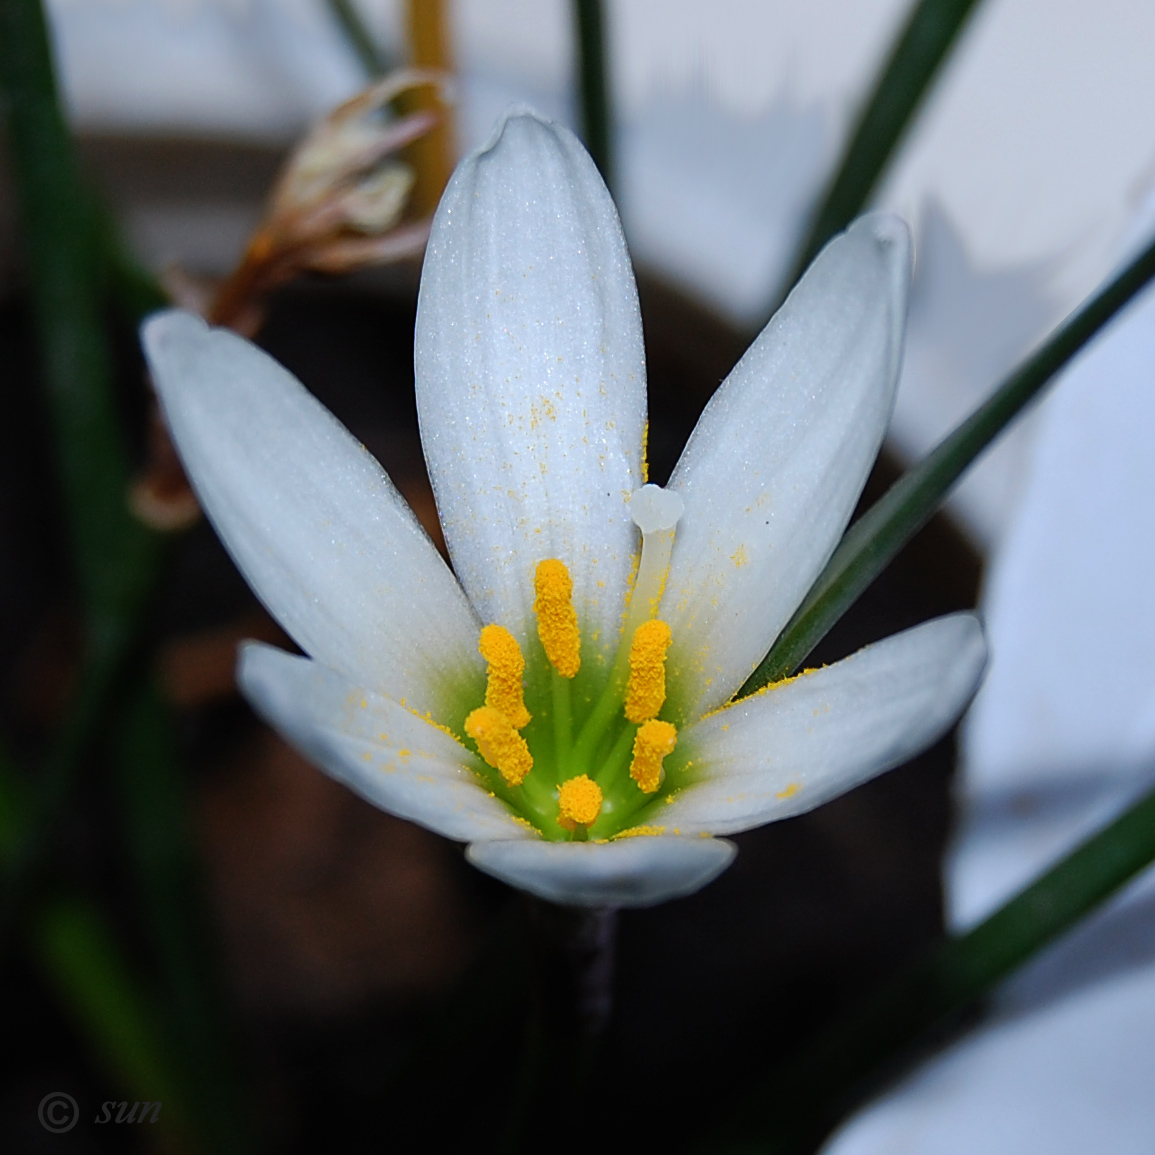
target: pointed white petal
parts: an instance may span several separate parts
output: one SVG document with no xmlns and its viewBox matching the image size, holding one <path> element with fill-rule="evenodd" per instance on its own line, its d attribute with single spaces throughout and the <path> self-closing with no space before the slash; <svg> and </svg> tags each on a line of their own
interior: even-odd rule
<svg viewBox="0 0 1155 1155">
<path fill-rule="evenodd" d="M 533 841 L 476 841 L 467 848 L 467 858 L 478 868 L 508 884 L 549 901 L 563 905 L 586 906 L 643 907 L 696 892 L 720 874 L 733 860 L 737 848 L 729 841 L 713 838 L 687 838 L 661 835 L 636 837 L 604 844 Z"/>
<path fill-rule="evenodd" d="M 459 586 L 376 461 L 304 387 L 272 358 L 231 332 L 211 329 L 191 314 L 169 311 L 146 322 L 142 338 L 168 425 L 201 505 L 239 568 L 266 606 L 303 650 L 320 662 L 424 712 L 439 712 L 448 679 L 484 672 L 476 647 L 478 624 Z"/>
<path fill-rule="evenodd" d="M 879 448 L 891 409 L 900 362 L 910 267 L 910 234 L 898 218 L 871 214 L 829 244 L 708 404 L 669 483 L 685 500 L 660 616 L 671 625 L 674 641 L 668 664 L 671 703 L 680 721 L 688 721 L 728 700 L 760 661 L 828 559 L 846 525 Z"/>
<path fill-rule="evenodd" d="M 532 836 L 478 780 L 476 757 L 448 734 L 392 700 L 359 687 L 320 663 L 255 642 L 243 646 L 238 667 L 238 682 L 254 709 L 306 758 L 377 807 L 459 841 L 481 838 L 519 839 Z"/>
<path fill-rule="evenodd" d="M 638 485 L 645 412 L 644 354 L 635 284 L 615 208 L 590 158 L 570 131 L 526 113 L 508 116 L 486 146 L 461 162 L 435 216 L 422 277 L 415 344 L 417 397 L 424 448 L 454 568 L 483 620 L 501 623 L 523 641 L 529 631 L 533 573 L 538 560 L 557 556 L 569 566 L 586 642 L 599 630 L 603 645 L 615 646 L 636 535 L 626 502 Z"/>
<path fill-rule="evenodd" d="M 700 721 L 679 735 L 679 745 L 702 780 L 672 796 L 673 801 L 645 821 L 658 821 L 683 833 L 731 833 L 802 813 L 913 757 L 945 732 L 965 707 L 977 687 L 987 654 L 979 619 L 970 614 L 956 614 L 934 620 L 863 649 L 844 660 L 745 699 Z"/>
</svg>

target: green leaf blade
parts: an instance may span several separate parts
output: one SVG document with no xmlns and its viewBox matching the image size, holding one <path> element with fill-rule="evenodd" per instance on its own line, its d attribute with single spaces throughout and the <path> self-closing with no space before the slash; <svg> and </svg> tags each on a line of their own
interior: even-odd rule
<svg viewBox="0 0 1155 1155">
<path fill-rule="evenodd" d="M 921 0 L 913 8 L 880 73 L 824 197 L 814 215 L 808 235 L 800 248 L 787 287 L 795 282 L 827 242 L 851 223 L 867 204 L 910 123 L 964 27 L 978 0 Z"/>
</svg>

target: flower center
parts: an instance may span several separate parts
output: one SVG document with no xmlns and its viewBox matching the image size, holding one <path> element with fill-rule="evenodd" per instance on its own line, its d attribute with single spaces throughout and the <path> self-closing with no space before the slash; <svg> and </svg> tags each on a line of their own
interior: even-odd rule
<svg viewBox="0 0 1155 1155">
<path fill-rule="evenodd" d="M 666 702 L 666 656 L 673 640 L 669 626 L 656 617 L 670 562 L 676 524 L 683 506 L 676 494 L 648 484 L 631 495 L 630 511 L 642 534 L 641 554 L 626 603 L 618 651 L 611 662 L 593 660 L 583 668 L 581 631 L 569 570 L 561 559 L 545 558 L 536 566 L 534 611 L 540 648 L 525 656 L 511 631 L 495 623 L 482 628 L 478 647 L 487 664 L 486 701 L 467 716 L 464 729 L 489 767 L 498 772 L 490 785 L 509 805 L 548 839 L 610 838 L 623 833 L 654 833 L 658 828 L 633 824 L 639 812 L 650 804 L 665 781 L 664 759 L 676 749 L 676 726 L 658 718 Z"/>
</svg>

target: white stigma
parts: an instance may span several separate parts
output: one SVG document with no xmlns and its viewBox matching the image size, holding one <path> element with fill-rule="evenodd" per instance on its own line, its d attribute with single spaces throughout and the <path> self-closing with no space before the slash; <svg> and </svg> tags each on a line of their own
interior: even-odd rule
<svg viewBox="0 0 1155 1155">
<path fill-rule="evenodd" d="M 629 500 L 629 506 L 632 519 L 644 535 L 662 531 L 673 530 L 684 512 L 684 503 L 677 493 L 654 484 L 647 484 L 633 492 Z"/>
</svg>

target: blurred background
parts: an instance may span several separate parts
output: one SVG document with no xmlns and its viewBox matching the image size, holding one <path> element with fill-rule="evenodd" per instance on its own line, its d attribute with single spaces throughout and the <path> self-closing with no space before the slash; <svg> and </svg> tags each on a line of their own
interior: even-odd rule
<svg viewBox="0 0 1155 1155">
<path fill-rule="evenodd" d="M 131 659 L 154 687 L 164 729 L 108 735 L 87 754 L 44 857 L 51 865 L 5 924 L 0 1142 L 6 1150 L 374 1150 L 456 1145 L 511 1151 L 584 1144 L 682 1149 L 766 1070 L 942 933 L 987 909 L 944 906 L 942 867 L 957 809 L 974 819 L 970 786 L 955 781 L 956 739 L 812 814 L 740 836 L 737 865 L 699 895 L 621 918 L 614 1015 L 600 1065 L 592 1121 L 566 1133 L 525 1087 L 534 994 L 532 933 L 518 898 L 465 864 L 458 847 L 371 808 L 310 767 L 254 718 L 232 685 L 236 643 L 246 637 L 285 641 L 182 495 L 155 428 L 129 310 L 108 309 L 118 412 L 139 515 L 167 531 L 159 580 Z M 547 0 L 52 0 L 45 4 L 59 85 L 82 169 L 143 282 L 188 305 L 215 300 L 269 220 L 268 194 L 302 134 L 384 71 L 415 63 L 449 76 L 435 104 L 393 105 L 399 116 L 436 106 L 441 126 L 397 154 L 417 176 L 399 228 L 429 213 L 453 157 L 484 142 L 504 108 L 522 102 L 582 131 L 576 4 Z M 984 0 L 970 18 L 871 199 L 910 221 L 918 248 L 906 360 L 893 426 L 864 503 L 933 446 L 1148 233 L 1155 168 L 1154 7 L 1137 0 Z M 909 0 L 611 0 L 603 6 L 610 137 L 604 159 L 639 277 L 648 359 L 653 480 L 665 481 L 700 410 L 771 311 L 867 94 L 911 10 Z M 83 680 L 83 613 L 38 347 L 10 161 L 0 154 L 0 722 L 15 761 L 45 758 Z M 439 542 L 413 402 L 412 335 L 421 252 L 413 244 L 324 276 L 318 260 L 271 282 L 243 323 L 367 444 Z M 934 615 L 979 604 L 986 567 L 1025 550 L 1028 600 L 1078 551 L 1080 529 L 1055 528 L 1043 552 L 1022 546 L 1024 507 L 1077 509 L 1069 492 L 1045 490 L 1046 430 L 1084 425 L 1083 410 L 1050 419 L 1043 404 L 1011 429 L 814 655 L 823 662 Z M 1100 629 L 1098 660 L 1132 634 L 1092 709 L 1080 701 L 1034 724 L 1047 750 L 999 752 L 1017 699 L 1000 696 L 968 744 L 981 766 L 1040 764 L 1080 740 L 1089 755 L 1142 764 L 1149 736 L 1137 729 L 1154 685 L 1137 584 L 1114 589 L 1115 619 L 1093 613 L 1105 596 L 1091 566 L 1011 655 L 1088 618 Z M 1147 475 L 1105 480 L 1086 523 L 1115 508 L 1099 557 L 1123 537 L 1141 543 L 1119 566 L 1133 576 L 1150 560 Z M 178 784 L 151 810 L 125 770 L 125 741 L 161 742 Z M 101 1103 L 164 1098 L 164 1128 L 95 1125 Z M 81 1103 L 80 1125 L 58 1137 L 39 1125 L 36 1106 L 55 1089 Z M 1094 787 L 1072 830 L 1132 791 L 1137 773 Z M 1105 421 L 1098 440 L 1060 456 L 1089 477 L 1118 429 Z M 1110 420 L 1150 430 L 1145 377 Z M 168 1066 L 147 1026 L 151 1016 L 196 1053 Z M 1051 786 L 1039 779 L 998 813 L 1027 814 Z M 1034 856 L 1017 886 L 1069 841 L 1067 827 Z M 187 895 L 191 921 L 164 929 L 172 895 Z M 879 1131 L 856 1150 L 899 1150 Z M 995 620 L 1022 625 L 1013 600 Z M 1003 680 L 1029 688 L 1026 666 Z M 1130 734 L 1120 754 L 1103 734 Z M 1115 376 L 1147 357 L 1142 345 Z"/>
</svg>

